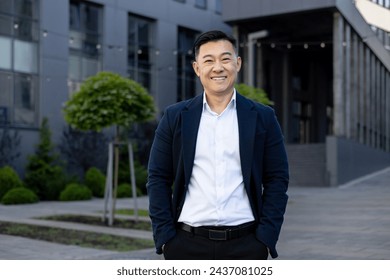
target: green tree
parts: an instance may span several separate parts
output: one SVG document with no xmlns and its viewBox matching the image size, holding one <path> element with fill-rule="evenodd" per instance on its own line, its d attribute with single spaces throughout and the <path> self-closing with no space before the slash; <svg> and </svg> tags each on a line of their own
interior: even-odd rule
<svg viewBox="0 0 390 280">
<path fill-rule="evenodd" d="M 241 94 L 245 96 L 250 99 L 263 104 L 266 105 L 272 105 L 274 104 L 268 97 L 264 90 L 260 88 L 256 88 L 242 83 L 235 85 L 236 90 Z"/>
<path fill-rule="evenodd" d="M 138 83 L 130 79 L 124 78 L 117 74 L 109 72 L 99 72 L 99 73 L 87 79 L 81 86 L 80 90 L 74 93 L 68 102 L 66 102 L 64 110 L 66 122 L 80 130 L 85 130 L 100 131 L 104 128 L 114 125 L 118 127 L 124 127 L 128 128 L 135 123 L 149 120 L 154 117 L 155 109 L 152 97 L 148 94 L 147 90 Z"/>
<path fill-rule="evenodd" d="M 65 175 L 62 166 L 60 165 L 59 156 L 54 150 L 54 146 L 51 140 L 51 132 L 49 128 L 48 120 L 47 118 L 43 118 L 40 131 L 40 140 L 36 147 L 35 153 L 36 154 L 29 156 L 24 180 L 26 187 L 34 191 L 41 200 L 57 200 L 60 193 L 65 186 Z"/>
<path fill-rule="evenodd" d="M 93 76 L 89 77 L 81 86 L 80 90 L 74 93 L 68 102 L 66 102 L 64 109 L 65 119 L 70 125 L 80 130 L 85 130 L 100 131 L 104 128 L 115 126 L 116 130 L 115 143 L 119 144 L 120 140 L 120 128 L 130 128 L 133 124 L 150 120 L 154 118 L 155 108 L 153 98 L 148 94 L 147 90 L 138 83 L 133 80 L 125 78 L 117 74 L 109 72 L 101 72 Z M 115 195 L 118 184 L 119 156 L 119 150 L 118 145 L 115 145 L 114 158 L 114 177 L 113 182 Z"/>
</svg>

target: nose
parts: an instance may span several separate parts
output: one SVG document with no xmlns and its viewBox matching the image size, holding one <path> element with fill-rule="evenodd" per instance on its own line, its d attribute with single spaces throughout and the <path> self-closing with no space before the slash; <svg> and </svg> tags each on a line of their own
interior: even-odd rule
<svg viewBox="0 0 390 280">
<path fill-rule="evenodd" d="M 215 61 L 213 69 L 213 71 L 218 72 L 220 72 L 224 70 L 223 65 L 221 61 L 217 60 L 218 61 Z"/>
</svg>

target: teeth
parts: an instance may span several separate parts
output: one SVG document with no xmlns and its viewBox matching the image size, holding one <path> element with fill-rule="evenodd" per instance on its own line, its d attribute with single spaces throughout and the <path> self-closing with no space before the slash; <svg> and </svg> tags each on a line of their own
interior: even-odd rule
<svg viewBox="0 0 390 280">
<path fill-rule="evenodd" d="M 224 77 L 215 77 L 211 79 L 215 80 L 223 80 L 226 78 Z"/>
</svg>

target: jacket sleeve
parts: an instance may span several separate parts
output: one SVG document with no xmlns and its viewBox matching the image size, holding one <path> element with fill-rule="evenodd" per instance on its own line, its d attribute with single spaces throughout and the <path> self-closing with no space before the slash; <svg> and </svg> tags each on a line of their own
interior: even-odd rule
<svg viewBox="0 0 390 280">
<path fill-rule="evenodd" d="M 289 178 L 288 164 L 286 150 L 285 151 L 284 139 L 280 127 L 273 110 L 269 110 L 267 116 L 265 141 L 264 150 L 262 177 L 263 192 L 262 199 L 262 207 L 260 221 L 260 225 L 258 229 L 257 234 L 262 242 L 266 244 L 270 251 L 271 256 L 275 259 L 278 255 L 275 248 L 280 232 L 284 217 L 288 198 L 287 193 Z"/>
<path fill-rule="evenodd" d="M 172 211 L 172 186 L 174 178 L 173 172 L 174 174 L 172 159 L 172 148 L 173 136 L 172 129 L 169 122 L 169 112 L 166 111 L 161 120 L 156 130 L 155 135 L 150 154 L 148 166 L 148 177 L 147 188 L 149 199 L 149 214 L 152 222 L 153 234 L 157 254 L 161 254 L 163 245 L 175 236 L 176 232 L 174 222 Z"/>
</svg>

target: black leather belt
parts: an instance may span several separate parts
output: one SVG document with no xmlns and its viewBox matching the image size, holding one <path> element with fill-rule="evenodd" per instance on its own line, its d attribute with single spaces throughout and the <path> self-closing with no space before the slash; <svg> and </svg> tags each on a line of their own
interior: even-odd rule
<svg viewBox="0 0 390 280">
<path fill-rule="evenodd" d="M 183 223 L 180 223 L 178 227 L 183 230 L 199 236 L 205 237 L 211 240 L 217 240 L 221 241 L 225 240 L 229 240 L 245 236 L 255 231 L 256 225 L 253 221 L 252 223 L 244 224 L 239 226 L 225 227 L 227 226 L 219 227 L 208 227 L 210 228 L 202 227 L 193 227 Z"/>
</svg>

